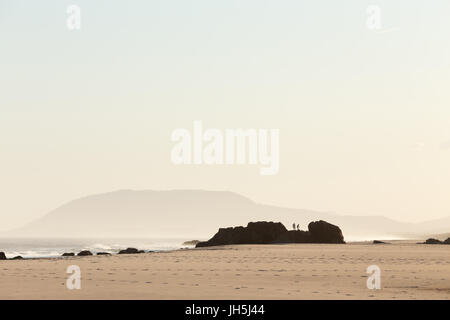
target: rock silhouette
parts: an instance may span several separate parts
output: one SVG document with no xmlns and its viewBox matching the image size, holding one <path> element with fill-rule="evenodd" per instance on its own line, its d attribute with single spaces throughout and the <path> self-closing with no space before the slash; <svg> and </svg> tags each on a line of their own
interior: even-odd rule
<svg viewBox="0 0 450 320">
<path fill-rule="evenodd" d="M 309 231 L 295 230 L 290 230 L 286 232 L 281 234 L 274 242 L 275 243 L 311 243 L 312 241 Z"/>
<path fill-rule="evenodd" d="M 0 260 L 7 260 L 6 256 L 4 252 L 0 252 Z"/>
<path fill-rule="evenodd" d="M 425 244 L 450 244 L 450 238 L 448 238 L 444 241 L 441 241 L 437 239 L 431 238 L 427 239 L 424 243 Z"/>
<path fill-rule="evenodd" d="M 73 253 L 63 253 L 62 256 L 64 257 L 68 257 L 75 256 L 75 254 Z"/>
<path fill-rule="evenodd" d="M 144 253 L 144 251 L 143 250 L 139 250 L 135 248 L 128 248 L 124 250 L 121 250 L 120 249 L 119 254 L 133 254 Z"/>
<path fill-rule="evenodd" d="M 89 251 L 85 250 L 80 252 L 76 255 L 79 256 L 92 256 L 92 253 Z"/>
<path fill-rule="evenodd" d="M 21 256 L 16 256 L 11 259 L 12 260 L 21 260 L 24 258 Z"/>
<path fill-rule="evenodd" d="M 97 255 L 112 255 L 110 253 L 104 252 L 98 252 Z"/>
<path fill-rule="evenodd" d="M 425 243 L 426 244 L 442 244 L 442 241 L 438 240 L 439 239 L 430 238 L 426 240 Z"/>
<path fill-rule="evenodd" d="M 221 228 L 209 241 L 197 243 L 196 247 L 204 247 L 221 245 L 242 244 L 260 244 L 283 243 L 345 243 L 340 228 L 327 222 L 322 221 L 312 222 L 308 225 L 308 231 L 294 230 L 288 231 L 282 223 L 278 222 L 249 222 L 246 228 L 241 226 L 237 227 Z"/>
<path fill-rule="evenodd" d="M 286 228 L 281 223 L 267 222 L 250 222 L 246 227 L 238 226 L 240 227 L 220 228 L 219 230 L 213 238 L 205 242 L 201 242 L 196 245 L 196 247 L 203 247 L 219 245 L 238 244 L 257 244 L 272 243 L 283 234 L 288 232 Z"/>
<path fill-rule="evenodd" d="M 309 232 L 310 232 L 313 243 L 344 243 L 344 238 L 341 231 L 339 227 L 326 222 L 322 220 L 318 221 L 309 223 L 308 228 Z"/>
</svg>

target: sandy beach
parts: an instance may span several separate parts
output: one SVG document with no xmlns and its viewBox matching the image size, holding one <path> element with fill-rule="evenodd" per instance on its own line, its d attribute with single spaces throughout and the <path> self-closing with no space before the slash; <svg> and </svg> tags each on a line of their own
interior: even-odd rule
<svg viewBox="0 0 450 320">
<path fill-rule="evenodd" d="M 257 245 L 245 245 L 127 255 L 78 257 L 59 259 L 9 260 L 0 262 L 0 299 L 450 299 L 450 247 L 443 245 L 424 245 L 400 241 L 392 244 L 378 245 L 357 243 L 341 245 L 317 244 Z M 381 270 L 381 290 L 368 290 L 366 284 L 368 275 L 365 271 L 369 265 L 378 265 Z M 66 272 L 69 265 L 78 265 L 81 270 L 81 290 L 67 290 L 66 281 L 69 276 Z"/>
</svg>

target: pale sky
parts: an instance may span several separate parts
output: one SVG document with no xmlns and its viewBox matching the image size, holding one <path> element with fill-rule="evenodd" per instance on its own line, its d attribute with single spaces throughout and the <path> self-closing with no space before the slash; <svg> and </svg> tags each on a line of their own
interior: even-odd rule
<svg viewBox="0 0 450 320">
<path fill-rule="evenodd" d="M 356 215 L 382 215 L 404 221 L 418 221 L 450 216 L 450 160 L 450 1 L 399 0 L 395 1 L 334 0 L 217 0 L 136 0 L 132 1 L 106 0 L 37 1 L 0 0 L 0 230 L 22 225 L 75 198 L 120 189 L 185 189 L 228 190 L 240 193 L 262 203 Z M 258 166 L 175 166 L 170 162 L 171 132 L 177 128 L 192 128 L 193 120 L 201 120 L 207 128 L 274 128 L 280 130 L 280 170 L 277 176 L 260 176 Z M 69 31 L 66 26 L 67 8 L 71 3 L 81 7 L 81 31 Z M 382 30 L 369 30 L 366 25 L 368 5 L 377 5 L 381 8 Z"/>
</svg>

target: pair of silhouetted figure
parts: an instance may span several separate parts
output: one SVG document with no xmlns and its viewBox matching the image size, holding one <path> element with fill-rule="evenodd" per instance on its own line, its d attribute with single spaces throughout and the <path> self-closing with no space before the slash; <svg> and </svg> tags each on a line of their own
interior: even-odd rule
<svg viewBox="0 0 450 320">
<path fill-rule="evenodd" d="M 299 224 L 295 225 L 297 224 L 293 223 L 293 230 L 297 230 L 298 232 L 299 228 Z"/>
</svg>

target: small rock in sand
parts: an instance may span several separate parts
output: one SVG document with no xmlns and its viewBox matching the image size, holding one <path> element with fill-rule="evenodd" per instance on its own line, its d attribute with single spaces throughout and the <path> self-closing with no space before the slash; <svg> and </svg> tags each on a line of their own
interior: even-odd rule
<svg viewBox="0 0 450 320">
<path fill-rule="evenodd" d="M 92 253 L 89 251 L 85 250 L 80 252 L 76 255 L 79 256 L 92 256 Z"/>
<path fill-rule="evenodd" d="M 144 253 L 144 251 L 143 250 L 139 251 L 138 249 L 134 248 L 127 248 L 127 249 L 119 251 L 119 254 L 131 254 Z"/>
<path fill-rule="evenodd" d="M 65 257 L 75 256 L 75 254 L 73 253 L 63 253 L 62 256 Z"/>
</svg>

